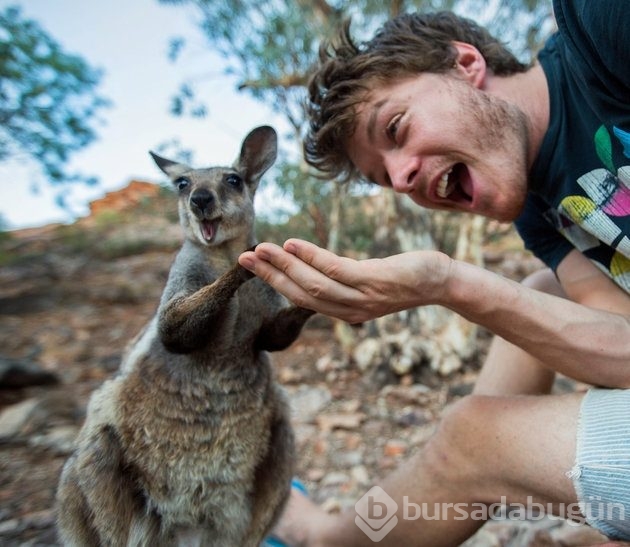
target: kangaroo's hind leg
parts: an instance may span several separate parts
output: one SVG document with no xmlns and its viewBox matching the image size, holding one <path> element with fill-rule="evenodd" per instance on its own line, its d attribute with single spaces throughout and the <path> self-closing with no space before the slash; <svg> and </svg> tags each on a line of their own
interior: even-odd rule
<svg viewBox="0 0 630 547">
<path fill-rule="evenodd" d="M 99 546 L 100 542 L 97 534 L 91 523 L 90 510 L 78 484 L 78 479 L 76 475 L 76 456 L 72 456 L 66 463 L 62 472 L 59 488 L 57 494 L 57 523 L 59 538 L 62 545 Z"/>
<path fill-rule="evenodd" d="M 124 462 L 118 434 L 112 425 L 103 425 L 97 429 L 69 463 L 69 467 L 64 472 L 59 492 L 59 519 L 60 537 L 67 545 L 98 545 L 119 546 L 128 544 L 132 522 L 145 520 L 144 500 L 139 492 L 136 475 Z M 142 538 L 145 545 L 156 544 L 158 538 Z M 146 527 L 150 530 L 156 527 Z"/>
<path fill-rule="evenodd" d="M 290 492 L 290 485 L 294 472 L 295 461 L 293 432 L 288 418 L 289 414 L 284 398 L 279 392 L 277 403 L 278 410 L 276 417 L 271 426 L 271 434 L 268 451 L 265 458 L 260 462 L 256 472 L 256 480 L 254 488 L 252 510 L 252 521 L 243 545 L 249 547 L 257 547 L 271 529 L 282 513 Z"/>
</svg>

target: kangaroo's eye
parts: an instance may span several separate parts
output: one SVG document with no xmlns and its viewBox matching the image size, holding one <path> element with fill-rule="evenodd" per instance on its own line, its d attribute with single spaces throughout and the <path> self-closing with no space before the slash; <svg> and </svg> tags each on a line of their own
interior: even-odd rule
<svg viewBox="0 0 630 547">
<path fill-rule="evenodd" d="M 235 174 L 230 174 L 226 176 L 225 181 L 227 184 L 234 188 L 238 189 L 242 188 L 243 180 L 239 175 Z"/>
<path fill-rule="evenodd" d="M 180 190 L 180 191 L 185 189 L 190 184 L 190 180 L 184 177 L 180 177 L 174 181 L 175 186 Z"/>
</svg>

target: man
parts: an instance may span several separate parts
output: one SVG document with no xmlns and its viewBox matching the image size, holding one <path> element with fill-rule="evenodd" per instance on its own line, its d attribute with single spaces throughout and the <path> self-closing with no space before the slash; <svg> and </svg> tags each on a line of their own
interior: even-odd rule
<svg viewBox="0 0 630 547">
<path fill-rule="evenodd" d="M 623 1 L 556 0 L 554 7 L 559 29 L 531 68 L 522 66 L 500 44 L 475 24 L 448 14 L 403 16 L 388 23 L 370 42 L 356 47 L 346 33 L 334 50 L 324 55 L 310 88 L 311 129 L 305 149 L 309 162 L 330 174 L 360 174 L 378 184 L 406 194 L 419 205 L 479 214 L 504 221 L 515 221 L 525 244 L 550 266 L 520 284 L 430 250 L 406 253 L 379 260 L 356 261 L 340 257 L 301 240 L 288 240 L 283 248 L 265 243 L 242 255 L 239 262 L 299 305 L 355 323 L 414 306 L 440 303 L 497 334 L 473 394 L 452 406 L 425 447 L 379 486 L 398 504 L 397 524 L 381 541 L 387 545 L 458 545 L 484 524 L 465 510 L 476 504 L 539 504 L 562 516 L 583 518 L 609 537 L 630 539 L 630 116 L 630 7 Z M 329 516 L 295 493 L 278 533 L 291 545 L 368 545 L 373 542 L 355 523 L 355 511 Z M 588 394 L 549 395 L 556 372 L 595 386 Z M 404 518 L 403 503 L 446 507 L 439 520 Z M 567 516 L 567 507 L 580 508 Z"/>
</svg>

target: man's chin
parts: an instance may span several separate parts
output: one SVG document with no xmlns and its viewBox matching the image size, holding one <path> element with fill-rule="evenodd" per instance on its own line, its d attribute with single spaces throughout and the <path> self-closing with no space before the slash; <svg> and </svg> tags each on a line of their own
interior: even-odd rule
<svg viewBox="0 0 630 547">
<path fill-rule="evenodd" d="M 525 205 L 525 195 L 520 199 L 512 199 L 509 203 L 497 204 L 493 206 L 489 206 L 485 212 L 479 212 L 484 216 L 491 219 L 496 220 L 502 223 L 512 223 L 519 217 L 522 212 Z"/>
</svg>

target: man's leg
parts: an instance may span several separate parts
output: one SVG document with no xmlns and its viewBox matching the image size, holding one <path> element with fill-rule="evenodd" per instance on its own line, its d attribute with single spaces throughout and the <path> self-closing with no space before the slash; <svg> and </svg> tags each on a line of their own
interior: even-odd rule
<svg viewBox="0 0 630 547">
<path fill-rule="evenodd" d="M 474 393 L 481 395 L 542 394 L 547 394 L 551 392 L 555 376 L 554 372 L 532 356 L 496 335 L 491 344 L 486 360 L 475 385 Z M 544 292 L 558 296 L 565 297 L 564 293 L 552 270 L 544 269 L 533 273 L 523 281 L 523 285 Z"/>
<path fill-rule="evenodd" d="M 582 394 L 543 397 L 527 396 L 505 397 L 469 396 L 456 403 L 446 414 L 436 433 L 418 453 L 379 485 L 398 505 L 398 524 L 382 539 L 381 545 L 441 547 L 458 545 L 473 534 L 483 523 L 478 512 L 481 507 L 504 501 L 510 504 L 534 502 L 559 511 L 561 503 L 568 505 L 577 502 L 572 482 L 566 475 L 574 463 L 577 420 Z M 356 513 L 353 509 L 338 516 L 328 515 L 300 494 L 295 493 L 276 533 L 290 545 L 329 546 L 349 546 L 373 545 L 373 541 L 355 524 Z M 426 518 L 409 519 L 416 514 L 415 506 L 426 509 Z M 440 518 L 434 521 L 437 510 Z M 411 508 L 405 515 L 404 507 Z"/>
</svg>

